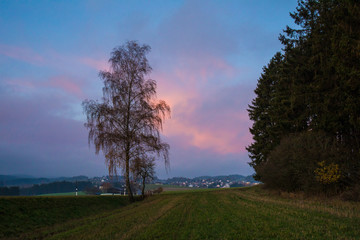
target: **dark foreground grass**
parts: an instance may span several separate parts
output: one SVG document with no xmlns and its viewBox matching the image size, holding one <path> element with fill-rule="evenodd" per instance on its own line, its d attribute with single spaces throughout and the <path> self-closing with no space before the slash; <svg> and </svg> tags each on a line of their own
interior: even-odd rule
<svg viewBox="0 0 360 240">
<path fill-rule="evenodd" d="M 71 220 L 115 209 L 128 204 L 128 200 L 126 197 L 100 196 L 82 196 L 44 197 L 0 197 L 0 238 L 19 236 L 20 234 L 32 231 L 39 228 L 65 222 Z"/>
<path fill-rule="evenodd" d="M 233 189 L 214 191 L 178 192 L 154 196 L 143 201 L 128 205 L 115 210 L 72 220 L 23 234 L 19 239 L 360 239 L 360 204 L 333 200 L 326 201 L 313 199 L 307 200 L 271 195 L 258 188 L 251 188 Z"/>
</svg>

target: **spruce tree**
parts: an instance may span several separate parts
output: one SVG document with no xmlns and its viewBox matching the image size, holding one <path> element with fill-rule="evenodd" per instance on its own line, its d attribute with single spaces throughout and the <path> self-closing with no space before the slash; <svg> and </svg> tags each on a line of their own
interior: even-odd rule
<svg viewBox="0 0 360 240">
<path fill-rule="evenodd" d="M 260 181 L 262 176 L 257 169 L 262 168 L 261 173 L 267 172 L 261 167 L 269 160 L 269 155 L 280 144 L 281 140 L 293 133 L 320 132 L 333 139 L 338 143 L 344 157 L 338 160 L 342 174 L 341 181 L 344 186 L 352 185 L 359 180 L 360 166 L 360 43 L 360 2 L 353 0 L 308 0 L 299 2 L 296 11 L 290 14 L 299 28 L 287 27 L 279 38 L 283 45 L 283 53 L 277 53 L 270 61 L 269 65 L 264 68 L 255 91 L 256 96 L 249 108 L 249 116 L 254 122 L 250 131 L 253 135 L 254 142 L 246 149 L 250 152 L 251 165 L 255 170 Z"/>
</svg>

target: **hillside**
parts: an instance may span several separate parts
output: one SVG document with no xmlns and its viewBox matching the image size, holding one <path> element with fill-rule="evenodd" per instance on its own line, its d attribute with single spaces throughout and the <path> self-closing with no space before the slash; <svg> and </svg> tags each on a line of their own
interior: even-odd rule
<svg viewBox="0 0 360 240">
<path fill-rule="evenodd" d="M 48 183 L 65 181 L 69 182 L 84 181 L 89 181 L 89 178 L 85 176 L 64 177 L 50 178 L 37 178 L 29 176 L 23 175 L 0 175 L 0 187 L 3 186 L 30 186 L 36 184 L 44 184 Z"/>
<path fill-rule="evenodd" d="M 251 188 L 244 188 L 220 190 L 205 190 L 174 192 L 151 197 L 141 202 L 119 207 L 111 211 L 96 212 L 91 215 L 84 217 L 72 215 L 71 219 L 60 224 L 39 228 L 35 231 L 29 231 L 17 239 L 360 239 L 360 204 L 335 200 L 328 200 L 304 199 L 290 195 L 285 196 L 277 195 L 272 195 L 257 186 Z M 17 217 L 21 218 L 20 204 L 18 209 L 13 209 Z M 39 202 L 38 206 L 42 206 L 42 198 L 26 198 Z M 79 199 L 68 197 L 68 201 L 76 201 Z M 106 199 L 106 197 L 94 197 L 91 199 Z M 15 200 L 24 201 L 23 198 L 9 198 Z M 34 219 L 42 218 L 39 216 Z"/>
</svg>

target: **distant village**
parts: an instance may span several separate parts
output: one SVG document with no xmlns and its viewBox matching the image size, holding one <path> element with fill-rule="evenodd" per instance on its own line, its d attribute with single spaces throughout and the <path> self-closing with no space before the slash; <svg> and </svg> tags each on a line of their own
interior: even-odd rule
<svg viewBox="0 0 360 240">
<path fill-rule="evenodd" d="M 188 188 L 223 188 L 238 187 L 251 186 L 259 184 L 259 182 L 255 181 L 252 176 L 232 175 L 225 176 L 206 176 L 191 178 L 178 177 L 170 178 L 166 180 L 156 178 L 148 184 L 151 184 L 161 186 L 170 186 Z M 101 188 L 109 183 L 113 183 L 115 185 L 121 184 L 121 185 L 125 184 L 123 177 L 115 177 L 111 178 L 108 176 L 101 177 L 96 177 L 88 180 L 92 181 L 93 185 Z"/>
</svg>

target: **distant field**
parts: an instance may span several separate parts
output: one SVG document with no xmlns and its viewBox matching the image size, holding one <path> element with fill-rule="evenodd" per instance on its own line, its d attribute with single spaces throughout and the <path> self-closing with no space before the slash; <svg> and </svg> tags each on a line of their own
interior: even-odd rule
<svg viewBox="0 0 360 240">
<path fill-rule="evenodd" d="M 337 200 L 300 199 L 290 195 L 286 196 L 272 195 L 258 187 L 246 188 L 224 189 L 173 192 L 154 196 L 143 201 L 128 205 L 123 202 L 122 207 L 108 211 L 99 212 L 85 217 L 77 217 L 73 216 L 70 220 L 60 224 L 45 227 L 24 234 L 16 239 L 360 239 L 360 203 L 344 202 Z M 69 200 L 68 205 L 79 199 L 86 199 L 90 197 L 62 197 Z M 21 216 L 21 210 L 13 209 L 17 216 L 12 219 L 14 221 Z M 41 198 L 28 198 L 35 203 Z M 108 197 L 92 197 L 94 199 L 105 199 Z M 40 201 L 36 205 L 41 206 L 45 204 Z M 110 197 L 112 201 L 117 197 Z"/>
<path fill-rule="evenodd" d="M 67 192 L 65 193 L 58 193 L 42 194 L 38 196 L 76 196 L 76 192 Z M 78 196 L 84 196 L 87 194 L 84 192 L 80 191 L 79 193 L 78 191 Z"/>
<path fill-rule="evenodd" d="M 145 186 L 145 190 L 152 190 L 156 189 L 160 187 L 162 187 L 164 191 L 171 191 L 192 190 L 195 188 L 184 187 L 176 185 L 162 185 L 150 184 L 146 184 Z"/>
</svg>

